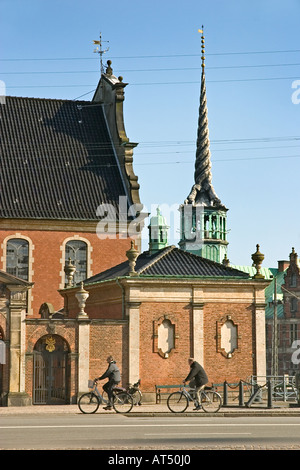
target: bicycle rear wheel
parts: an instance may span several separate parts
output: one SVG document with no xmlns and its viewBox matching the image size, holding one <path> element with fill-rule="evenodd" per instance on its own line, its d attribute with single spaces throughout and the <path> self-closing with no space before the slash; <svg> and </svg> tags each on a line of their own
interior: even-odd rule
<svg viewBox="0 0 300 470">
<path fill-rule="evenodd" d="M 113 407 L 117 413 L 126 413 L 130 412 L 133 406 L 133 400 L 131 395 L 130 395 L 126 392 L 119 392 L 114 394 L 113 405 Z"/>
<path fill-rule="evenodd" d="M 84 394 L 80 397 L 78 402 L 78 406 L 81 412 L 85 414 L 90 414 L 94 413 L 98 410 L 100 403 L 98 396 L 96 395 L 92 392 L 89 392 Z"/>
<path fill-rule="evenodd" d="M 185 396 L 183 392 L 178 391 L 170 394 L 167 400 L 167 405 L 170 411 L 174 413 L 180 413 L 184 412 L 187 408 L 189 404 L 188 398 Z"/>
<path fill-rule="evenodd" d="M 214 412 L 212 413 L 219 411 L 219 410 L 222 405 L 222 399 L 220 395 L 217 392 L 213 391 L 202 391 L 201 394 L 201 403 L 202 407 L 205 412 Z"/>
</svg>

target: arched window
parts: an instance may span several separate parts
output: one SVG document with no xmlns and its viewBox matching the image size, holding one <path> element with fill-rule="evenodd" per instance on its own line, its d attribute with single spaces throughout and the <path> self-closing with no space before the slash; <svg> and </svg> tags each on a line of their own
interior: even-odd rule
<svg viewBox="0 0 300 470">
<path fill-rule="evenodd" d="M 29 245 L 28 241 L 23 239 L 14 238 L 7 241 L 6 254 L 6 272 L 15 276 L 21 279 L 28 281 L 29 271 Z"/>
<path fill-rule="evenodd" d="M 85 242 L 78 240 L 71 240 L 66 243 L 65 250 L 65 260 L 67 264 L 69 259 L 71 259 L 72 264 L 76 267 L 76 271 L 74 275 L 74 283 L 76 284 L 79 282 L 84 281 L 87 277 L 87 245 Z"/>
</svg>

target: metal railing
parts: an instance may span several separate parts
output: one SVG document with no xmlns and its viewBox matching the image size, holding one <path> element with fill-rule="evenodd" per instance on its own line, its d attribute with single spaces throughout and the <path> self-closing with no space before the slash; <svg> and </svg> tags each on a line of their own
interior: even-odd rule
<svg viewBox="0 0 300 470">
<path fill-rule="evenodd" d="M 251 382 L 253 387 L 265 383 L 269 383 L 272 389 L 272 397 L 274 401 L 281 401 L 285 402 L 294 401 L 298 401 L 299 397 L 299 390 L 297 387 L 296 376 L 282 375 L 284 376 L 269 376 L 263 377 L 251 376 Z"/>
<path fill-rule="evenodd" d="M 300 376 L 291 376 L 286 375 L 282 376 L 252 376 L 247 380 L 236 383 L 229 383 L 226 381 L 222 384 L 214 384 L 214 385 L 222 395 L 223 402 L 223 406 L 229 406 L 250 407 L 253 403 L 257 403 L 261 405 L 265 405 L 269 408 L 273 408 L 273 402 L 284 402 L 295 403 L 300 406 Z"/>
</svg>

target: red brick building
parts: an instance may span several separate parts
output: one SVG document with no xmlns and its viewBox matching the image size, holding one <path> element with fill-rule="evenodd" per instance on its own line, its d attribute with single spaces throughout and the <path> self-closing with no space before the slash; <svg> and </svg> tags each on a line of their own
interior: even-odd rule
<svg viewBox="0 0 300 470">
<path fill-rule="evenodd" d="M 123 385 L 141 378 L 145 399 L 153 397 L 156 383 L 177 384 L 187 375 L 187 358 L 191 356 L 203 364 L 211 382 L 246 380 L 250 375 L 265 376 L 265 289 L 269 282 L 259 275 L 259 259 L 255 277 L 225 265 L 167 245 L 164 227 L 156 227 L 156 235 L 148 251 L 140 254 L 140 212 L 139 187 L 132 168 L 134 143 L 130 143 L 125 132 L 123 116 L 124 84 L 121 78 L 115 78 L 109 63 L 91 102 L 81 102 L 7 97 L 5 106 L 1 106 L 0 215 L 2 307 L 0 318 L 1 348 L 6 350 L 6 358 L 1 366 L 1 405 L 72 403 L 87 389 L 88 380 L 99 375 L 104 368 L 107 355 L 113 353 L 121 369 Z M 137 251 L 130 242 L 131 236 L 136 239 Z M 223 246 L 225 240 L 212 239 Z M 204 180 L 202 191 L 208 186 Z M 197 162 L 202 159 L 198 151 Z M 210 182 L 210 173 L 205 178 Z"/>
<path fill-rule="evenodd" d="M 278 274 L 276 276 L 276 286 L 273 285 L 272 294 L 269 299 L 269 303 L 266 314 L 267 365 L 268 374 L 282 376 L 285 374 L 292 376 L 299 372 L 299 351 L 300 330 L 299 326 L 300 312 L 300 277 L 299 258 L 293 247 L 288 260 L 279 262 Z"/>
<path fill-rule="evenodd" d="M 132 263 L 124 262 L 85 281 L 84 289 L 88 294 L 83 315 L 79 313 L 77 294 L 80 287 L 64 289 L 60 292 L 65 300 L 65 322 L 81 321 L 85 329 L 81 345 L 90 366 L 79 371 L 78 391 L 83 391 L 88 379 L 96 377 L 103 368 L 107 354 L 112 353 L 121 367 L 123 386 L 142 378 L 143 394 L 153 397 L 156 384 L 180 384 L 187 373 L 187 358 L 193 356 L 204 365 L 211 382 L 235 382 L 253 375 L 265 376 L 265 306 L 264 289 L 269 282 L 262 279 L 251 278 L 248 274 L 183 251 L 172 245 L 161 250 L 139 254 L 133 250 L 126 252 Z"/>
<path fill-rule="evenodd" d="M 12 368 L 19 370 L 21 379 L 10 369 L 10 380 L 7 373 L 8 362 L 2 368 L 0 395 L 4 402 L 11 403 L 10 398 L 20 396 L 22 401 L 27 381 L 40 381 L 38 363 L 44 364 L 41 357 L 30 363 L 30 355 L 37 356 L 41 346 L 38 342 L 40 336 L 47 333 L 42 321 L 46 311 L 51 314 L 59 312 L 63 305 L 63 300 L 58 291 L 66 286 L 68 280 L 65 269 L 70 260 L 76 269 L 74 283 L 81 281 L 126 259 L 126 251 L 130 246 L 130 236 L 134 237 L 140 247 L 140 226 L 135 217 L 138 212 L 142 221 L 138 182 L 133 170 L 133 150 L 136 144 L 129 141 L 125 131 L 123 116 L 124 89 L 127 83 L 114 76 L 109 62 L 106 71 L 102 76 L 92 101 L 79 101 L 12 97 L 7 97 L 0 109 L 1 126 L 0 131 L 0 268 L 18 281 L 29 286 L 18 312 L 18 330 L 22 337 L 22 342 L 13 335 L 9 309 L 0 317 L 1 339 L 7 350 L 6 359 L 11 356 L 11 351 L 16 350 L 22 359 L 20 365 L 13 364 Z M 64 326 L 59 329 L 62 338 L 60 347 L 64 352 L 64 357 L 74 351 L 76 340 L 76 328 L 71 331 Z M 64 389 L 66 380 L 62 378 L 60 386 Z"/>
<path fill-rule="evenodd" d="M 133 204 L 140 205 L 138 181 L 133 171 L 133 149 L 136 144 L 130 142 L 125 133 L 123 118 L 124 83 L 113 75 L 110 65 L 102 77 L 92 102 L 12 97 L 7 97 L 5 105 L 1 105 L 1 144 L 0 173 L 1 183 L 0 206 L 0 235 L 1 269 L 34 284 L 28 299 L 28 314 L 38 318 L 40 305 L 46 301 L 52 303 L 55 310 L 62 308 L 61 298 L 57 291 L 66 285 L 64 268 L 69 257 L 76 266 L 76 283 L 121 261 L 129 245 L 127 226 L 133 219 L 129 212 Z M 115 232 L 110 238 L 100 239 L 97 232 L 100 222 L 108 209 L 111 220 L 115 215 Z"/>
</svg>

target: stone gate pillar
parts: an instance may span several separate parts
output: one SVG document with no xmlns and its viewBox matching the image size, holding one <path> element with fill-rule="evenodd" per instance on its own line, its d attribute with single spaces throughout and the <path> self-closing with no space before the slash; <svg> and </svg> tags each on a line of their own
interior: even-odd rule
<svg viewBox="0 0 300 470">
<path fill-rule="evenodd" d="M 9 390 L 7 398 L 7 406 L 22 406 L 31 405 L 31 399 L 25 391 L 25 323 L 24 323 L 26 312 L 26 296 L 28 288 L 17 285 L 8 285 L 6 286 L 10 293 L 9 311 L 10 349 L 9 384 Z"/>
<path fill-rule="evenodd" d="M 197 302 L 193 301 L 192 304 L 192 315 L 193 329 L 192 346 L 193 356 L 200 364 L 204 365 L 204 330 L 203 324 L 204 320 L 203 315 L 204 302 Z"/>
<path fill-rule="evenodd" d="M 140 331 L 140 314 L 139 310 L 141 303 L 139 302 L 127 302 L 127 313 L 129 321 L 129 383 L 134 383 L 138 381 L 139 377 L 140 347 L 140 337 L 139 339 Z"/>
<path fill-rule="evenodd" d="M 90 320 L 87 318 L 80 318 L 79 316 L 78 321 L 78 393 L 79 397 L 82 393 L 88 392 L 88 380 L 90 379 L 89 374 L 89 365 L 90 331 Z"/>
</svg>

